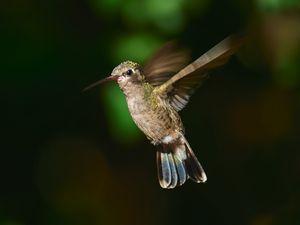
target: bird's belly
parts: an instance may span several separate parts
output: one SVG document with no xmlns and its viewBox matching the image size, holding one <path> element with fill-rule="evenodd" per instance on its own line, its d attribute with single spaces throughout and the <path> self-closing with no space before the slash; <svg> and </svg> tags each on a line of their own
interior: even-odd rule
<svg viewBox="0 0 300 225">
<path fill-rule="evenodd" d="M 174 122 L 174 115 L 171 115 L 170 110 L 163 107 L 157 107 L 153 108 L 150 104 L 143 104 L 139 102 L 128 102 L 129 110 L 134 121 L 139 128 L 147 137 L 149 139 L 155 144 L 160 143 L 163 139 L 165 137 L 175 132 L 181 124 L 176 124 L 176 119 Z M 178 117 L 178 119 L 176 115 L 175 116 L 180 123 L 179 115 Z"/>
</svg>

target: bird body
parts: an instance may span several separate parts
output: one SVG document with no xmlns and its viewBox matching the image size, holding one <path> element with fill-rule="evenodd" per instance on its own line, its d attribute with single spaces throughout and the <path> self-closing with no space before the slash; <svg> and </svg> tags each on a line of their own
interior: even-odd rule
<svg viewBox="0 0 300 225">
<path fill-rule="evenodd" d="M 184 129 L 179 115 L 175 108 L 170 105 L 165 96 L 159 93 L 159 86 L 155 87 L 148 83 L 139 65 L 130 61 L 125 61 L 115 68 L 112 74 L 126 74 L 128 70 L 132 71 L 129 80 L 128 76 L 122 76 L 118 77 L 117 81 L 121 89 L 125 95 L 129 111 L 134 121 L 139 128 L 153 144 L 159 146 L 159 150 L 157 152 L 157 159 L 158 173 L 160 184 L 163 188 L 173 188 L 184 183 L 189 177 L 198 182 L 206 182 L 206 177 L 205 173 L 190 147 L 184 136 Z M 191 168 L 187 167 L 188 163 Z"/>
<path fill-rule="evenodd" d="M 228 37 L 189 65 L 185 66 L 188 59 L 186 51 L 177 49 L 173 43 L 169 43 L 156 52 L 145 67 L 141 67 L 139 64 L 129 61 L 123 62 L 114 69 L 109 77 L 86 88 L 86 90 L 105 81 L 110 80 L 115 80 L 125 95 L 129 111 L 134 121 L 139 128 L 153 144 L 157 146 L 157 165 L 159 182 L 162 188 L 172 188 L 182 185 L 189 178 L 198 183 L 204 183 L 207 179 L 206 174 L 186 139 L 184 135 L 184 128 L 178 113 L 188 102 L 190 97 L 207 76 L 207 72 L 212 69 L 221 66 L 228 60 L 230 56 L 236 52 L 243 42 L 242 38 Z"/>
<path fill-rule="evenodd" d="M 128 89 L 124 91 L 129 111 L 133 119 L 136 124 L 143 132 L 151 142 L 155 145 L 160 144 L 166 136 L 175 136 L 175 133 L 183 131 L 183 126 L 179 114 L 165 101 L 155 92 L 156 89 L 147 83 L 142 83 L 140 84 L 130 84 Z"/>
</svg>

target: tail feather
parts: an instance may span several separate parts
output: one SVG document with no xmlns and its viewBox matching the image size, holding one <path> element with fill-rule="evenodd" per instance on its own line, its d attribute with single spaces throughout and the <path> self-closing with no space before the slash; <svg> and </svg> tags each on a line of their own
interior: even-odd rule
<svg viewBox="0 0 300 225">
<path fill-rule="evenodd" d="M 157 158 L 158 174 L 159 182 L 162 188 L 167 188 L 169 189 L 174 188 L 177 186 L 181 186 L 189 178 L 198 183 L 205 182 L 207 179 L 206 175 L 201 165 L 187 142 L 183 136 L 181 139 L 176 142 L 165 145 L 163 145 L 163 149 L 157 150 Z"/>
<path fill-rule="evenodd" d="M 183 160 L 181 160 L 175 153 L 174 158 L 175 162 L 177 171 L 178 173 L 179 181 L 178 185 L 180 186 L 180 185 L 184 184 L 188 177 L 187 176 L 185 168 L 185 164 Z"/>
<path fill-rule="evenodd" d="M 206 182 L 207 178 L 207 177 L 204 170 L 201 165 L 191 148 L 188 142 L 185 139 L 186 151 L 187 155 L 186 164 L 186 169 L 189 176 L 193 181 L 198 183 L 202 183 Z"/>
<path fill-rule="evenodd" d="M 168 188 L 171 182 L 171 170 L 167 153 L 162 153 L 158 151 L 157 152 L 157 158 L 158 172 L 158 176 L 160 184 L 162 188 Z"/>
<path fill-rule="evenodd" d="M 169 186 L 167 187 L 170 188 L 175 188 L 177 186 L 178 178 L 177 172 L 176 169 L 177 169 L 173 157 L 172 153 L 167 153 L 169 161 L 169 163 L 171 171 L 171 182 Z"/>
</svg>

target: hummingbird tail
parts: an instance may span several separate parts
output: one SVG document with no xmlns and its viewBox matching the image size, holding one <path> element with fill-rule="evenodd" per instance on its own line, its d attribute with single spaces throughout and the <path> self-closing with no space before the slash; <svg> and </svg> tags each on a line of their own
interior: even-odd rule
<svg viewBox="0 0 300 225">
<path fill-rule="evenodd" d="M 157 150 L 157 163 L 159 183 L 162 188 L 167 188 L 169 189 L 174 188 L 177 186 L 181 186 L 189 178 L 198 183 L 204 183 L 207 179 L 206 175 L 202 167 L 185 138 L 183 137 L 177 141 L 169 144 L 162 145 L 162 149 Z"/>
<path fill-rule="evenodd" d="M 198 183 L 202 183 L 206 182 L 207 178 L 206 174 L 200 163 L 195 155 L 188 142 L 184 139 L 186 148 L 187 159 L 185 160 L 185 164 L 187 172 L 189 176 L 193 181 Z"/>
</svg>

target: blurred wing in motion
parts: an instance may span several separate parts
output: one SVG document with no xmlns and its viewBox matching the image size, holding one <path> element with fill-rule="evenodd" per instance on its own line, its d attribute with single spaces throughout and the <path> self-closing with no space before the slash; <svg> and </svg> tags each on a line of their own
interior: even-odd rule
<svg viewBox="0 0 300 225">
<path fill-rule="evenodd" d="M 229 36 L 200 57 L 196 60 L 181 70 L 167 81 L 163 83 L 156 89 L 157 93 L 166 98 L 174 108 L 178 111 L 182 109 L 187 104 L 190 97 L 193 93 L 201 84 L 207 76 L 207 72 L 213 69 L 221 66 L 229 60 L 230 56 L 234 54 L 241 46 L 244 42 L 245 38 L 234 36 Z"/>
<path fill-rule="evenodd" d="M 158 86 L 162 84 L 168 80 L 181 69 L 188 64 L 189 59 L 189 55 L 187 51 L 183 49 L 178 48 L 175 42 L 169 42 L 162 47 L 152 56 L 143 69 L 143 73 L 145 74 L 146 81 L 153 86 Z"/>
</svg>

